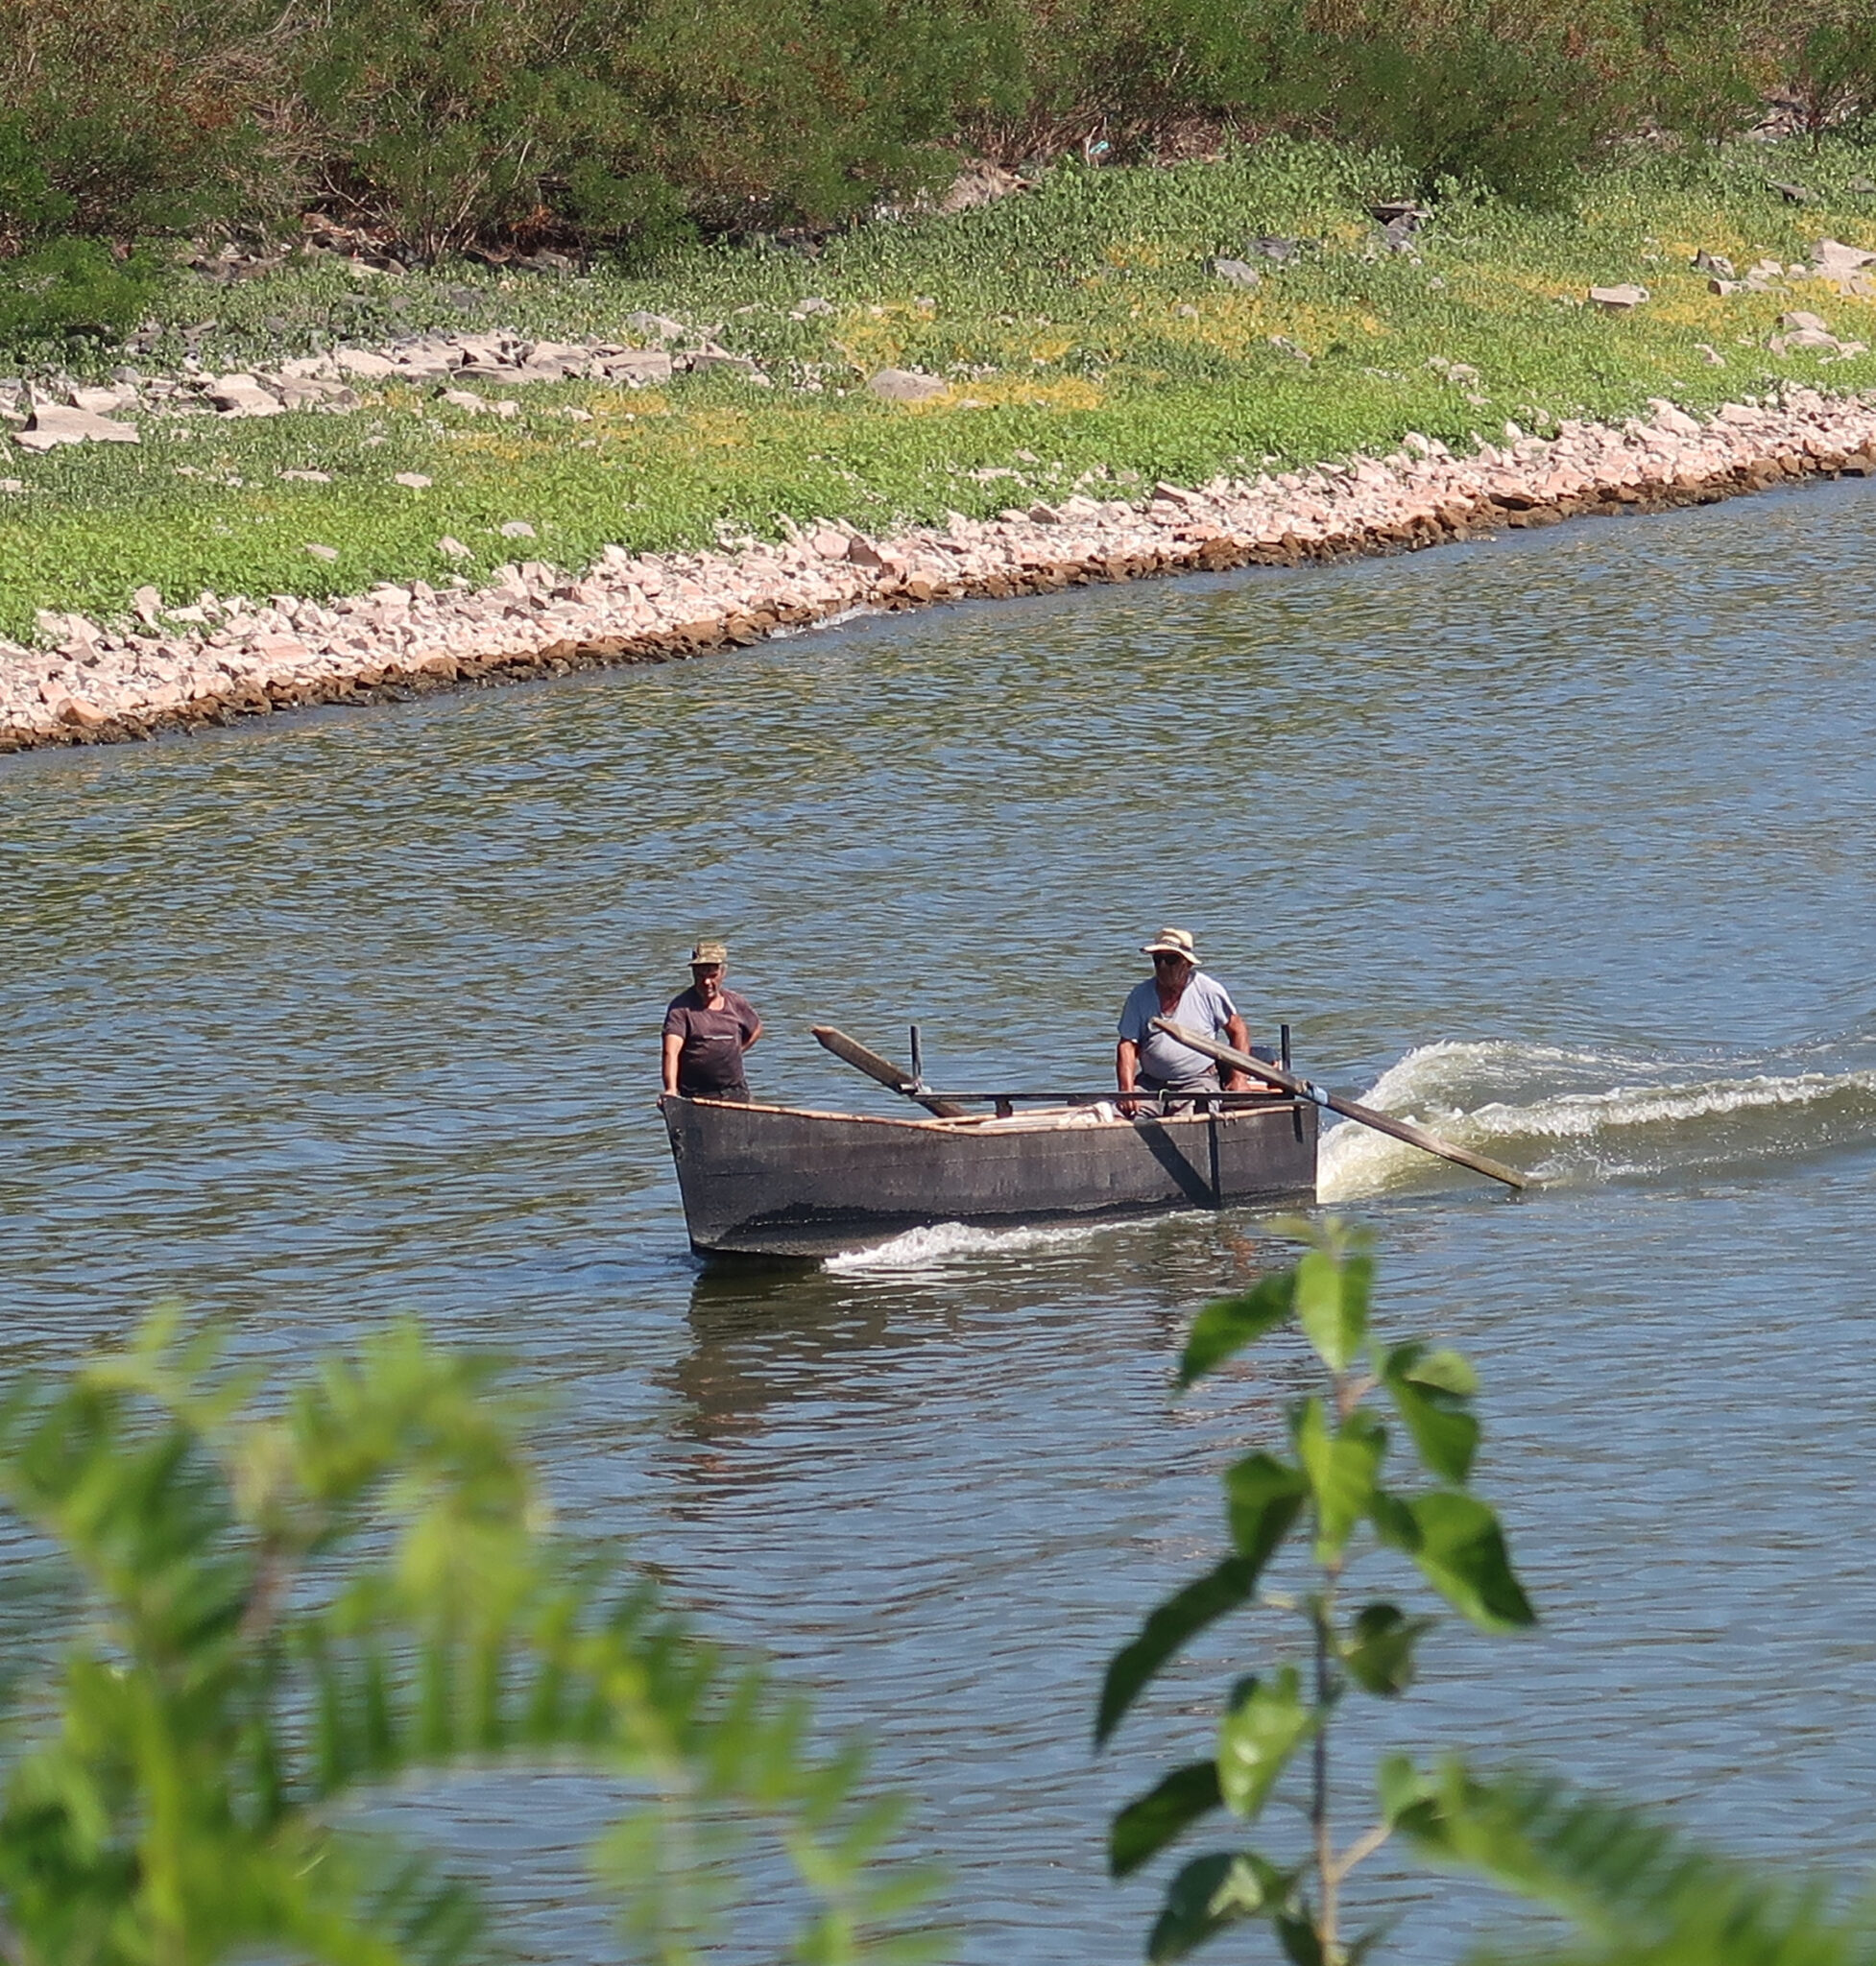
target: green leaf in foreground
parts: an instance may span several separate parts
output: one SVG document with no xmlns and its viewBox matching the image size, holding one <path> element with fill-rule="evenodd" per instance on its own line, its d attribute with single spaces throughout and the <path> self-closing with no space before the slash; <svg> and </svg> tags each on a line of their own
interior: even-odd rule
<svg viewBox="0 0 1876 1966">
<path fill-rule="evenodd" d="M 1226 1806 L 1242 1817 L 1255 1819 L 1297 1747 L 1316 1730 L 1322 1716 L 1302 1699 L 1297 1667 L 1286 1664 L 1271 1682 L 1251 1681 L 1239 1691 L 1220 1726 L 1217 1754 L 1219 1787 Z"/>
<path fill-rule="evenodd" d="M 1193 1635 L 1247 1599 L 1255 1586 L 1258 1567 L 1240 1556 L 1225 1559 L 1200 1578 L 1186 1586 L 1149 1615 L 1138 1639 L 1116 1654 L 1108 1666 L 1098 1710 L 1095 1733 L 1095 1745 L 1103 1744 L 1139 1693 L 1166 1661 Z"/>
<path fill-rule="evenodd" d="M 1535 1624 L 1537 1617 L 1515 1574 L 1496 1515 L 1487 1505 L 1469 1494 L 1434 1493 L 1414 1498 L 1407 1505 L 1419 1541 L 1410 1553 L 1433 1588 L 1472 1622 L 1487 1630 L 1511 1630 Z"/>
<path fill-rule="evenodd" d="M 1113 1878 L 1124 1878 L 1148 1860 L 1191 1823 L 1219 1805 L 1222 1799 L 1215 1759 L 1190 1763 L 1166 1777 L 1159 1785 L 1117 1813 L 1109 1831 L 1109 1871 Z"/>
<path fill-rule="evenodd" d="M 1295 1273 L 1287 1271 L 1281 1275 L 1263 1279 L 1247 1293 L 1211 1303 L 1199 1312 L 1191 1328 L 1175 1380 L 1176 1389 L 1183 1390 L 1287 1320 L 1294 1304 Z"/>
<path fill-rule="evenodd" d="M 1380 1373 L 1429 1471 L 1443 1480 L 1463 1484 L 1469 1475 L 1480 1435 L 1479 1423 L 1467 1404 L 1477 1390 L 1477 1375 L 1460 1354 L 1412 1343 L 1391 1348 L 1382 1358 Z"/>
<path fill-rule="evenodd" d="M 1292 1526 L 1309 1494 L 1309 1483 L 1301 1471 L 1261 1451 L 1236 1463 L 1223 1476 L 1228 1527 L 1237 1551 L 1254 1566 L 1254 1575 L 1261 1572 Z"/>
<path fill-rule="evenodd" d="M 1163 1909 L 1149 1936 L 1146 1956 L 1153 1966 L 1181 1959 L 1217 1932 L 1285 1903 L 1294 1879 L 1254 1854 L 1215 1853 L 1189 1861 L 1170 1882 Z"/>
<path fill-rule="evenodd" d="M 1359 1355 L 1368 1331 L 1373 1268 L 1372 1258 L 1360 1253 L 1342 1255 L 1330 1248 L 1313 1248 L 1302 1257 L 1296 1269 L 1295 1303 L 1299 1323 L 1314 1350 L 1333 1373 L 1343 1373 Z"/>
<path fill-rule="evenodd" d="M 1295 1434 L 1298 1452 L 1309 1480 L 1317 1524 L 1316 1560 L 1325 1564 L 1340 1561 L 1355 1526 L 1369 1513 L 1386 1446 L 1385 1431 L 1368 1410 L 1358 1407 L 1332 1433 L 1326 1408 L 1321 1399 L 1311 1398 L 1296 1414 Z"/>
<path fill-rule="evenodd" d="M 1520 1946 L 1521 1966 L 1569 1959 L 1580 1966 L 1614 1966 L 1643 1958 L 1672 1966 L 1848 1966 L 1876 1957 L 1876 1910 L 1868 1899 L 1844 1906 L 1822 1880 L 1753 1865 L 1694 1845 L 1646 1810 L 1569 1788 L 1552 1778 L 1518 1771 L 1481 1777 L 1451 1762 L 1426 1785 L 1426 1801 L 1401 1815 L 1401 1828 L 1426 1856 L 1466 1869 L 1572 1918 L 1584 1938 L 1562 1947 Z"/>
<path fill-rule="evenodd" d="M 1365 1605 L 1357 1615 L 1351 1631 L 1339 1649 L 1342 1662 L 1352 1678 L 1367 1691 L 1385 1696 L 1400 1695 L 1412 1682 L 1414 1663 L 1412 1647 L 1419 1637 L 1433 1626 L 1434 1620 L 1426 1618 L 1410 1618 L 1392 1603 L 1378 1602 Z"/>
</svg>

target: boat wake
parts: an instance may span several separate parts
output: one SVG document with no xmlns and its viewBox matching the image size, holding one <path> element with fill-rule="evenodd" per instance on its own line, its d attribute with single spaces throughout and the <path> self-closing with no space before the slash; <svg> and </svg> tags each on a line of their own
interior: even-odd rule
<svg viewBox="0 0 1876 1966">
<path fill-rule="evenodd" d="M 1876 1069 L 1800 1068 L 1798 1060 L 1747 1060 L 1707 1073 L 1688 1062 L 1500 1043 L 1441 1043 L 1413 1050 L 1386 1071 L 1359 1100 L 1516 1166 L 1545 1186 L 1576 1186 L 1749 1166 L 1876 1140 Z M 1454 1172 L 1417 1150 L 1346 1120 L 1324 1133 L 1319 1158 L 1318 1194 L 1325 1204 L 1449 1184 Z"/>
<path fill-rule="evenodd" d="M 957 1262 L 1081 1241 L 1113 1229 L 1115 1223 L 1085 1223 L 989 1229 L 953 1221 L 914 1229 L 873 1248 L 843 1253 L 824 1259 L 822 1268 L 834 1273 L 878 1272 L 908 1273 L 939 1269 Z"/>
</svg>

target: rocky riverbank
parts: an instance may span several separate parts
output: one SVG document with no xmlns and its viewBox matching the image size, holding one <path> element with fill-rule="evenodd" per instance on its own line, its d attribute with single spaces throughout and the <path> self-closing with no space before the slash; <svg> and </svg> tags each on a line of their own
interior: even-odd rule
<svg viewBox="0 0 1876 1966">
<path fill-rule="evenodd" d="M 878 539 L 833 524 L 798 528 L 786 541 L 712 554 L 637 555 L 613 546 L 582 572 L 517 559 L 485 584 L 383 586 L 339 601 L 204 596 L 192 609 L 163 611 L 154 589 L 139 591 L 135 623 L 102 624 L 79 615 L 44 615 L 45 649 L 0 643 L 0 751 L 139 738 L 279 708 L 383 697 L 592 665 L 684 659 L 853 614 L 1170 573 L 1404 551 L 1512 528 L 1715 500 L 1811 476 L 1876 473 L 1876 403 L 1793 387 L 1773 402 L 1727 405 L 1703 423 L 1663 399 L 1620 427 L 1568 422 L 1551 439 L 1505 427 L 1503 440 L 1463 457 L 1410 432 L 1397 453 L 1340 466 L 1184 488 L 1161 483 L 1143 500 L 1098 501 L 1080 495 Z"/>
</svg>

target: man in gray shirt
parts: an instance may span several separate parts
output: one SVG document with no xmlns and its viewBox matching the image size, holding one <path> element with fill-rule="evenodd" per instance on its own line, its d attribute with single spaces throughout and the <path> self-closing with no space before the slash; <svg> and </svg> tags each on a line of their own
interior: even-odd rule
<svg viewBox="0 0 1876 1966">
<path fill-rule="evenodd" d="M 1116 1066 L 1118 1091 L 1159 1092 L 1247 1091 L 1266 1089 L 1240 1071 L 1227 1070 L 1221 1089 L 1218 1067 L 1212 1060 L 1150 1027 L 1154 1017 L 1162 1017 L 1247 1053 L 1250 1043 L 1247 1026 L 1222 986 L 1197 969 L 1194 942 L 1189 931 L 1167 926 L 1142 949 L 1153 958 L 1154 974 L 1129 993 L 1119 1020 Z"/>
</svg>

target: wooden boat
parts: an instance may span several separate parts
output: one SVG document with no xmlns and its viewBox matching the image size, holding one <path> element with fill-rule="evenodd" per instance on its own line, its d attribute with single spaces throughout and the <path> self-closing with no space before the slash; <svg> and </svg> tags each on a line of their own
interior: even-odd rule
<svg viewBox="0 0 1876 1966">
<path fill-rule="evenodd" d="M 1309 1099 L 1284 1094 L 1217 1097 L 1210 1111 L 1145 1110 L 1128 1117 L 1094 1100 L 1017 1114 L 1006 1096 L 996 1113 L 926 1117 L 882 1117 L 677 1097 L 662 1102 L 691 1243 L 699 1252 L 813 1259 L 878 1243 L 915 1228 L 953 1221 L 987 1227 L 1146 1215 L 1167 1211 L 1308 1204 L 1314 1200 L 1318 1110 Z"/>
</svg>

